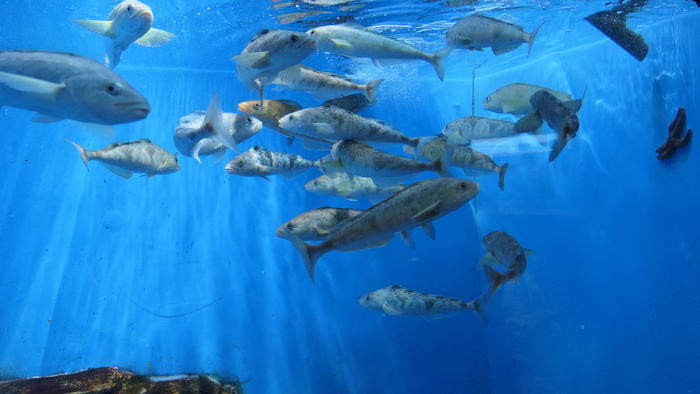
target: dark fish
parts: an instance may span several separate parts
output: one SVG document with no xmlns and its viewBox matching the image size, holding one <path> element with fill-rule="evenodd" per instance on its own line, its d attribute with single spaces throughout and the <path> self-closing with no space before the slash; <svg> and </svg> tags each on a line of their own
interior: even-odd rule
<svg viewBox="0 0 700 394">
<path fill-rule="evenodd" d="M 689 129 L 685 135 L 682 135 L 685 129 L 686 123 L 686 114 L 685 109 L 681 107 L 678 110 L 675 118 L 669 127 L 669 135 L 667 141 L 655 151 L 660 154 L 656 158 L 663 160 L 668 158 L 675 154 L 678 149 L 688 144 L 692 136 L 692 130 Z"/>
<path fill-rule="evenodd" d="M 358 113 L 371 105 L 370 100 L 363 94 L 359 93 L 337 98 L 328 100 L 322 103 L 321 106 L 334 106 L 354 113 Z"/>
</svg>

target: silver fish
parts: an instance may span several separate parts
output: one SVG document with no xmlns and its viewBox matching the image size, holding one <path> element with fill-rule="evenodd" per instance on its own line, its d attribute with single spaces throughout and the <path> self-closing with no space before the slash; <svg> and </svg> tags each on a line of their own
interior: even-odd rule
<svg viewBox="0 0 700 394">
<path fill-rule="evenodd" d="M 317 40 L 318 49 L 351 57 L 366 57 L 375 60 L 387 59 L 396 60 L 423 60 L 433 65 L 434 69 L 440 80 L 444 79 L 445 70 L 444 65 L 445 60 L 449 55 L 452 48 L 447 48 L 431 54 L 420 50 L 404 42 L 387 37 L 370 31 L 358 24 L 348 23 L 343 24 L 320 26 L 306 32 Z"/>
<path fill-rule="evenodd" d="M 67 53 L 38 51 L 0 51 L 0 106 L 5 105 L 35 111 L 39 114 L 33 121 L 45 123 L 67 119 L 104 125 L 111 125 L 132 122 L 145 118 L 150 113 L 150 106 L 144 97 L 114 72 L 94 61 L 84 57 Z"/>
<path fill-rule="evenodd" d="M 454 145 L 459 145 L 470 144 L 473 140 L 499 138 L 516 136 L 518 134 L 515 130 L 513 122 L 489 118 L 474 116 L 467 116 L 455 120 L 447 124 L 442 130 L 442 134 L 447 136 L 449 144 Z"/>
<path fill-rule="evenodd" d="M 316 245 L 305 244 L 302 240 L 289 233 L 290 239 L 303 258 L 310 277 L 314 281 L 315 267 L 319 258 L 330 251 L 353 251 L 381 247 L 389 243 L 395 233 L 409 233 L 413 228 L 428 225 L 437 219 L 461 207 L 477 194 L 479 188 L 477 183 L 457 178 L 434 178 L 418 182 L 398 192 L 387 199 L 371 207 L 364 213 L 349 221 L 328 236 L 326 240 Z M 426 229 L 427 233 L 432 233 L 431 229 Z"/>
<path fill-rule="evenodd" d="M 342 197 L 354 201 L 360 198 L 366 198 L 374 202 L 380 201 L 405 188 L 405 186 L 401 185 L 385 186 L 377 185 L 374 180 L 370 178 L 354 176 L 344 173 L 334 173 L 330 175 L 323 175 L 306 183 L 305 189 L 310 192 L 323 195 Z"/>
<path fill-rule="evenodd" d="M 122 52 L 128 48 L 132 42 L 142 46 L 151 47 L 161 46 L 172 39 L 175 35 L 163 30 L 151 28 L 154 16 L 150 7 L 138 0 L 124 0 L 114 7 L 110 13 L 107 21 L 99 20 L 75 20 L 76 23 L 95 33 L 104 36 L 107 53 L 105 57 L 105 65 L 114 69 L 119 63 Z"/>
<path fill-rule="evenodd" d="M 345 139 L 351 139 L 365 141 L 402 143 L 415 146 L 419 141 L 415 138 L 408 137 L 393 127 L 381 121 L 364 117 L 334 106 L 324 106 L 304 109 L 284 116 L 279 122 L 281 128 L 301 134 L 337 141 Z"/>
<path fill-rule="evenodd" d="M 364 212 L 363 210 L 327 207 L 322 207 L 301 214 L 281 225 L 275 232 L 278 237 L 288 239 L 288 233 L 293 234 L 300 239 L 308 241 L 320 241 L 324 239 L 346 220 L 354 218 Z"/>
<path fill-rule="evenodd" d="M 308 160 L 298 155 L 268 150 L 259 146 L 254 146 L 247 151 L 235 157 L 226 165 L 225 169 L 228 173 L 237 175 L 255 177 L 261 177 L 269 181 L 268 176 L 280 174 L 288 178 L 296 176 L 310 168 L 321 168 L 321 162 Z"/>
<path fill-rule="evenodd" d="M 530 114 L 534 110 L 530 102 L 530 98 L 539 90 L 544 90 L 549 92 L 561 101 L 569 101 L 573 99 L 569 94 L 538 86 L 524 83 L 513 83 L 500 88 L 488 95 L 482 102 L 482 107 L 487 110 L 498 113 L 504 113 L 516 115 L 523 115 Z"/>
<path fill-rule="evenodd" d="M 533 252 L 522 248 L 515 238 L 508 234 L 502 231 L 494 231 L 483 237 L 482 244 L 487 251 L 487 255 L 483 257 L 480 263 L 483 267 L 490 283 L 490 289 L 488 295 L 489 300 L 500 287 L 503 283 L 513 280 L 523 274 L 527 266 L 526 256 Z M 490 266 L 496 264 L 502 265 L 507 269 L 503 274 Z"/>
<path fill-rule="evenodd" d="M 359 299 L 359 303 L 363 306 L 381 311 L 386 314 L 398 316 L 415 315 L 424 315 L 441 314 L 461 311 L 466 310 L 473 310 L 485 325 L 488 320 L 481 303 L 479 299 L 472 301 L 466 302 L 456 298 L 452 298 L 419 292 L 409 289 L 399 285 L 393 285 L 380 289 L 376 290 L 363 296 Z"/>
<path fill-rule="evenodd" d="M 68 141 L 77 148 L 84 164 L 89 169 L 88 165 L 89 161 L 94 160 L 98 161 L 110 171 L 117 175 L 127 179 L 131 177 L 134 173 L 141 173 L 149 177 L 156 175 L 172 173 L 179 170 L 178 154 L 171 154 L 167 151 L 154 143 L 148 139 L 144 138 L 131 142 L 115 143 L 105 148 L 98 150 L 88 150 L 74 142 Z"/>
<path fill-rule="evenodd" d="M 333 106 L 341 108 L 354 113 L 358 113 L 360 112 L 372 104 L 367 97 L 363 94 L 353 94 L 350 95 L 334 99 L 327 100 L 320 105 L 323 106 Z"/>
<path fill-rule="evenodd" d="M 528 54 L 529 54 L 541 25 L 529 34 L 524 31 L 523 27 L 492 18 L 481 15 L 473 14 L 462 19 L 449 28 L 446 34 L 446 41 L 449 46 L 457 48 L 461 48 L 473 50 L 482 50 L 485 48 L 490 47 L 495 55 L 500 55 L 514 50 L 524 43 L 528 43 Z"/>
<path fill-rule="evenodd" d="M 376 100 L 376 91 L 378 87 L 384 80 L 380 79 L 364 84 L 359 84 L 342 75 L 319 71 L 309 67 L 301 65 L 296 65 L 279 72 L 275 80 L 270 83 L 285 86 L 290 89 L 310 93 L 317 99 L 327 99 L 341 97 L 349 93 L 353 93 L 358 91 L 363 92 L 373 104 Z"/>
</svg>

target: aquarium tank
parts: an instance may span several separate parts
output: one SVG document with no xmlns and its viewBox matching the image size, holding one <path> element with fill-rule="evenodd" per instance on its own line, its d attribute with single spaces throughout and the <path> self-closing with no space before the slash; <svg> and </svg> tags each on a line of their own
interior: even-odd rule
<svg viewBox="0 0 700 394">
<path fill-rule="evenodd" d="M 200 380 L 198 392 L 295 393 L 699 393 L 700 316 L 699 157 L 691 131 L 700 127 L 699 3 L 691 0 L 564 1 L 560 0 L 316 0 L 96 1 L 36 2 L 0 0 L 0 300 L 0 392 L 62 393 L 62 383 L 86 392 L 131 392 L 126 388 L 80 381 L 85 373 L 121 371 L 151 388 L 158 382 L 206 376 L 221 384 L 209 389 Z"/>
</svg>

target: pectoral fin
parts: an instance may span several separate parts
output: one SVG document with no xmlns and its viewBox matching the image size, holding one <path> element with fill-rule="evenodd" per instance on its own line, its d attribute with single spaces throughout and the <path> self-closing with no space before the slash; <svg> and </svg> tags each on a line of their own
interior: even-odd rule
<svg viewBox="0 0 700 394">
<path fill-rule="evenodd" d="M 415 249 L 416 247 L 415 241 L 412 238 L 410 230 L 408 230 L 401 232 L 400 235 L 402 239 L 405 243 L 408 246 L 412 249 Z"/>
<path fill-rule="evenodd" d="M 312 125 L 316 133 L 320 135 L 327 136 L 331 136 L 334 132 L 333 128 L 330 124 L 326 123 L 313 123 Z"/>
<path fill-rule="evenodd" d="M 343 170 L 344 168 L 342 162 L 338 159 L 332 159 L 334 160 L 330 160 L 322 162 L 322 167 L 338 170 Z"/>
<path fill-rule="evenodd" d="M 113 26 L 113 21 L 91 20 L 76 20 L 74 22 L 92 32 L 111 38 L 115 38 L 116 36 L 112 28 Z"/>
<path fill-rule="evenodd" d="M 4 85 L 10 88 L 35 97 L 36 98 L 44 101 L 55 102 L 59 93 L 65 88 L 65 84 L 58 84 L 39 79 L 11 73 L 0 72 L 0 84 Z"/>
<path fill-rule="evenodd" d="M 413 219 L 419 221 L 427 221 L 437 216 L 441 211 L 441 201 L 436 201 L 436 202 L 427 207 L 413 216 Z"/>
<path fill-rule="evenodd" d="M 267 67 L 271 65 L 270 60 L 270 52 L 266 51 L 261 52 L 256 52 L 244 53 L 233 57 L 232 60 L 242 66 L 253 68 L 262 68 Z"/>
<path fill-rule="evenodd" d="M 510 52 L 516 49 L 521 45 L 517 44 L 515 45 L 506 46 L 492 47 L 493 54 L 497 56 L 500 55 Z"/>
<path fill-rule="evenodd" d="M 383 303 L 385 304 L 382 304 L 382 311 L 387 314 L 397 316 L 402 314 L 400 311 L 394 308 L 387 303 Z"/>
<path fill-rule="evenodd" d="M 192 149 L 191 154 L 191 155 L 199 164 L 203 164 L 199 156 L 199 153 L 202 148 L 207 142 L 206 138 L 201 138 L 195 145 Z"/>
<path fill-rule="evenodd" d="M 117 167 L 113 165 L 102 163 L 101 163 L 106 169 L 115 174 L 123 178 L 128 179 L 132 177 L 133 173 L 133 172 Z"/>
<path fill-rule="evenodd" d="M 531 249 L 525 248 L 523 248 L 523 251 L 525 255 L 529 257 L 530 256 L 536 253 L 535 252 L 535 251 Z"/>
<path fill-rule="evenodd" d="M 322 229 L 317 226 L 314 226 L 314 230 L 316 234 L 320 237 L 326 237 L 329 235 L 329 231 Z"/>
<path fill-rule="evenodd" d="M 353 49 L 353 45 L 348 41 L 343 39 L 331 39 L 331 41 L 337 49 L 349 50 Z"/>
<path fill-rule="evenodd" d="M 150 28 L 147 33 L 140 38 L 135 41 L 136 44 L 147 47 L 157 47 L 162 45 L 166 43 L 172 39 L 175 35 L 169 32 L 160 29 Z"/>
<path fill-rule="evenodd" d="M 436 238 L 436 237 L 435 229 L 432 223 L 426 223 L 421 226 L 421 227 L 426 234 L 433 240 L 437 239 Z"/>
<path fill-rule="evenodd" d="M 562 103 L 568 108 L 574 112 L 577 113 L 580 109 L 582 105 L 582 99 L 577 99 Z"/>
<path fill-rule="evenodd" d="M 493 254 L 489 252 L 483 257 L 479 260 L 479 265 L 482 266 L 489 265 L 493 265 L 498 263 L 498 261 Z"/>
</svg>

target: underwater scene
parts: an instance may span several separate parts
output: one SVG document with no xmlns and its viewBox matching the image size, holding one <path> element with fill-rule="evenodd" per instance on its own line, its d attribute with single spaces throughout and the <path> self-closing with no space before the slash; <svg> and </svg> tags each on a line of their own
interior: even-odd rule
<svg viewBox="0 0 700 394">
<path fill-rule="evenodd" d="M 264 0 L 31 2 L 0 0 L 0 300 L 0 393 L 411 393 L 700 393 L 700 286 L 700 162 L 692 130 L 700 127 L 699 2 L 692 0 L 563 1 L 551 0 Z"/>
</svg>

